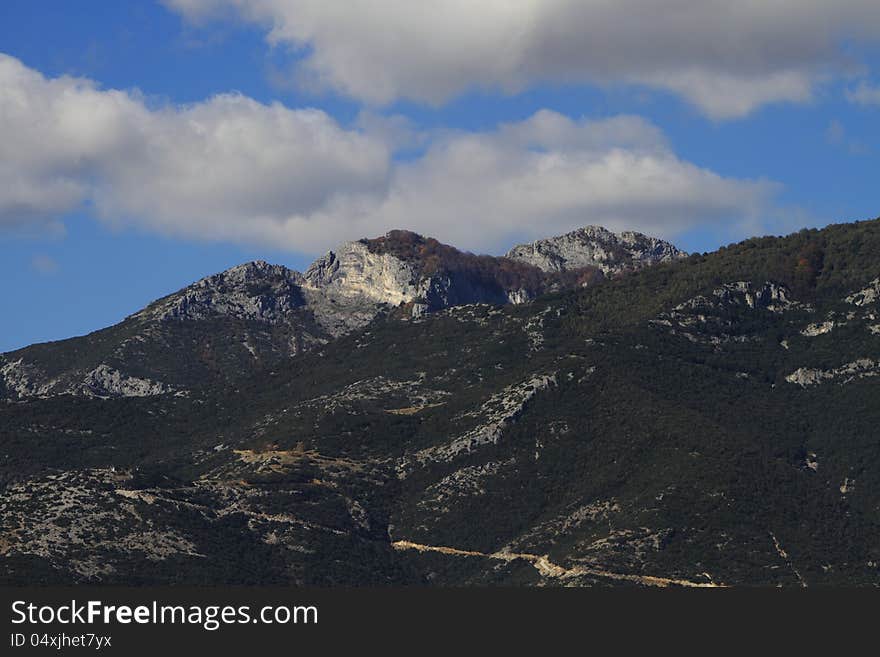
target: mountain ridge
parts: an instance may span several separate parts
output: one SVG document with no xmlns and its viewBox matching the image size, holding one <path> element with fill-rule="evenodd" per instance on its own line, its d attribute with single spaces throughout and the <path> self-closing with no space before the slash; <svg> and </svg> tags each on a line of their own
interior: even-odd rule
<svg viewBox="0 0 880 657">
<path fill-rule="evenodd" d="M 6 394 L 17 398 L 63 394 L 101 396 L 182 393 L 193 382 L 204 376 L 227 376 L 247 366 L 248 360 L 276 360 L 308 351 L 365 326 L 383 313 L 414 317 L 453 306 L 477 303 L 524 303 L 545 293 L 591 284 L 605 276 L 597 265 L 589 265 L 591 253 L 599 253 L 606 264 L 612 256 L 601 244 L 617 236 L 603 229 L 592 242 L 586 239 L 567 251 L 578 260 L 576 268 L 548 270 L 513 258 L 474 255 L 406 230 L 393 230 L 382 237 L 348 242 L 316 259 L 303 273 L 258 259 L 206 277 L 156 301 L 103 332 L 120 334 L 114 347 L 93 362 L 58 371 L 58 362 L 43 364 L 40 359 L 28 359 L 28 354 L 57 351 L 54 347 L 37 345 L 1 355 L 0 374 Z M 238 321 L 237 340 L 224 339 L 223 353 L 203 354 L 197 337 L 174 335 L 183 332 L 181 321 Z M 170 363 L 165 372 L 149 363 L 157 350 L 170 348 L 188 350 L 188 361 L 205 360 L 196 376 L 178 372 Z M 667 243 L 641 236 L 643 243 L 665 245 L 665 250 L 679 252 Z M 100 332 L 76 339 L 88 344 Z M 641 261 L 649 263 L 654 255 L 644 252 Z M 208 361 L 229 363 L 219 365 L 220 371 Z M 622 260 L 617 273 L 627 268 Z"/>
</svg>

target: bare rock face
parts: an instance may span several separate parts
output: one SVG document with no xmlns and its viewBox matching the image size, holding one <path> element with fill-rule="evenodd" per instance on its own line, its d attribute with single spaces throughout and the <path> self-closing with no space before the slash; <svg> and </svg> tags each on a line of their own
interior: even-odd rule
<svg viewBox="0 0 880 657">
<path fill-rule="evenodd" d="M 846 384 L 858 379 L 880 376 L 880 364 L 870 358 L 861 358 L 836 368 L 829 370 L 825 370 L 809 368 L 800 368 L 786 377 L 787 382 L 799 385 L 805 388 L 809 386 L 817 385 L 828 382 L 836 382 L 842 384 Z"/>
<path fill-rule="evenodd" d="M 806 337 L 815 337 L 830 333 L 838 325 L 833 321 L 828 321 L 813 323 L 804 328 L 800 333 Z"/>
<path fill-rule="evenodd" d="M 216 316 L 224 316 L 275 323 L 280 322 L 288 313 L 306 304 L 301 292 L 303 280 L 301 274 L 279 265 L 271 265 L 263 261 L 254 261 L 237 266 L 218 274 L 207 277 L 191 285 L 180 292 L 155 302 L 134 317 L 163 320 L 176 319 L 196 320 Z"/>
<path fill-rule="evenodd" d="M 718 310 L 724 307 L 744 306 L 754 310 L 761 309 L 776 313 L 780 313 L 793 308 L 802 307 L 800 303 L 790 299 L 790 291 L 783 285 L 768 281 L 762 284 L 757 284 L 750 281 L 738 281 L 724 284 L 713 290 L 711 296 L 699 295 L 680 304 L 673 309 L 677 312 Z"/>
<path fill-rule="evenodd" d="M 322 290 L 331 295 L 348 297 L 359 296 L 371 299 L 376 302 L 394 305 L 411 301 L 423 292 L 415 266 L 387 253 L 379 254 L 372 252 L 368 246 L 361 242 L 349 242 L 315 261 L 303 275 L 310 288 Z"/>
<path fill-rule="evenodd" d="M 159 382 L 148 379 L 129 376 L 105 364 L 101 364 L 87 375 L 83 382 L 83 394 L 87 396 L 102 397 L 145 397 L 164 394 L 174 391 L 171 387 Z"/>
<path fill-rule="evenodd" d="M 25 362 L 23 358 L 8 361 L 0 356 L 0 382 L 5 390 L 6 395 L 17 398 L 48 396 L 57 393 L 60 384 L 57 380 L 47 377 L 39 367 L 31 363 Z"/>
<path fill-rule="evenodd" d="M 516 246 L 507 253 L 506 257 L 531 264 L 545 271 L 552 272 L 568 271 L 590 266 L 600 268 L 606 275 L 681 258 L 688 255 L 666 241 L 629 231 L 617 234 L 598 226 L 587 226 L 561 236 L 536 241 L 532 243 Z"/>
<path fill-rule="evenodd" d="M 315 261 L 303 275 L 308 288 L 338 302 L 348 303 L 357 300 L 394 307 L 404 304 L 413 304 L 412 315 L 416 318 L 425 312 L 474 303 L 515 304 L 527 302 L 537 295 L 540 286 L 520 284 L 511 273 L 503 280 L 501 271 L 505 263 L 532 270 L 533 266 L 507 263 L 505 259 L 469 254 L 408 231 L 392 231 L 380 238 L 346 243 Z"/>
<path fill-rule="evenodd" d="M 880 278 L 874 280 L 864 289 L 854 293 L 845 299 L 846 302 L 857 306 L 867 306 L 876 303 L 880 298 Z"/>
<path fill-rule="evenodd" d="M 738 281 L 738 282 L 726 284 L 712 293 L 723 304 L 727 305 L 744 303 L 751 309 L 765 309 L 776 313 L 780 313 L 800 305 L 790 299 L 790 292 L 785 286 L 770 282 L 766 282 L 762 285 L 756 285 L 748 281 Z"/>
<path fill-rule="evenodd" d="M 103 363 L 88 372 L 84 373 L 80 370 L 68 370 L 56 376 L 49 376 L 35 364 L 25 362 L 20 358 L 0 366 L 0 376 L 5 384 L 6 394 L 12 398 L 21 399 L 72 395 L 103 398 L 118 397 L 144 397 L 175 392 L 173 388 L 157 381 L 127 375 Z"/>
</svg>

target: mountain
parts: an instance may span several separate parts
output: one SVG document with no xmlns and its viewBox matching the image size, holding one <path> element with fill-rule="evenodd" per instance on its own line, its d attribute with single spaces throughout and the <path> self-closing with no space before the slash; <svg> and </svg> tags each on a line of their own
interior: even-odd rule
<svg viewBox="0 0 880 657">
<path fill-rule="evenodd" d="M 527 303 L 472 303 L 431 308 L 424 282 L 474 271 L 505 289 L 528 289 L 509 258 L 476 262 L 409 233 L 357 243 L 355 261 L 407 266 L 419 284 L 367 323 L 331 336 L 310 310 L 310 294 L 361 300 L 348 284 L 400 291 L 394 268 L 380 277 L 357 272 L 340 249 L 300 277 L 280 269 L 271 290 L 246 290 L 246 270 L 226 283 L 205 283 L 212 303 L 172 295 L 104 333 L 51 346 L 67 362 L 86 369 L 120 342 L 154 328 L 168 341 L 150 357 L 186 361 L 196 351 L 185 336 L 222 354 L 249 332 L 258 355 L 293 335 L 320 335 L 321 344 L 283 356 L 242 359 L 238 374 L 200 378 L 198 367 L 233 372 L 237 361 L 199 360 L 186 387 L 145 396 L 77 395 L 8 396 L 0 405 L 0 578 L 5 583 L 388 585 L 503 585 L 752 586 L 877 585 L 880 581 L 880 442 L 880 219 L 746 242 L 605 277 L 585 287 L 554 285 Z M 106 365 L 144 379 L 141 367 L 156 367 L 134 346 Z M 36 360 L 37 346 L 4 357 Z M 256 345 L 257 326 L 268 338 Z"/>
<path fill-rule="evenodd" d="M 154 303 L 114 327 L 72 340 L 32 346 L 0 357 L 0 395 L 18 399 L 66 394 L 99 397 L 186 394 L 190 388 L 210 381 L 227 383 L 253 368 L 283 361 L 291 356 L 320 347 L 340 336 L 363 327 L 382 314 L 413 317 L 453 306 L 480 303 L 522 303 L 548 292 L 592 284 L 604 276 L 589 254 L 597 253 L 601 243 L 586 240 L 566 251 L 579 262 L 565 270 L 546 269 L 514 259 L 469 254 L 408 231 L 392 231 L 383 237 L 350 242 L 316 260 L 304 274 L 260 261 L 243 264 L 197 282 Z M 612 256 L 605 254 L 602 263 L 612 262 Z M 641 259 L 650 262 L 650 253 Z"/>
</svg>

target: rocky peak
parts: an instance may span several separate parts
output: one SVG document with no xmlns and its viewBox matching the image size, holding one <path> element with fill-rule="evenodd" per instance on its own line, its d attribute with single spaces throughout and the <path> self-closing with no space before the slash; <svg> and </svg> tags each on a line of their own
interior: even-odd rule
<svg viewBox="0 0 880 657">
<path fill-rule="evenodd" d="M 350 242 L 318 259 L 306 272 L 305 279 L 312 288 L 341 296 L 358 296 L 394 306 L 404 303 L 415 303 L 415 313 L 470 303 L 520 303 L 535 297 L 548 287 L 549 282 L 545 273 L 532 265 L 504 258 L 468 253 L 410 231 L 394 230 L 381 237 Z"/>
<path fill-rule="evenodd" d="M 302 275 L 281 265 L 272 265 L 259 259 L 233 267 L 223 272 L 204 278 L 178 292 L 152 304 L 135 316 L 146 319 L 203 319 L 214 316 L 228 316 L 240 319 L 253 319 L 275 323 L 288 313 L 304 304 L 301 288 L 304 282 Z"/>
<path fill-rule="evenodd" d="M 536 241 L 529 244 L 517 245 L 506 254 L 507 258 L 531 264 L 547 272 L 559 272 L 589 267 L 597 267 L 607 275 L 681 258 L 688 255 L 668 242 L 636 232 L 628 231 L 617 234 L 599 226 L 587 226 L 561 236 Z"/>
</svg>

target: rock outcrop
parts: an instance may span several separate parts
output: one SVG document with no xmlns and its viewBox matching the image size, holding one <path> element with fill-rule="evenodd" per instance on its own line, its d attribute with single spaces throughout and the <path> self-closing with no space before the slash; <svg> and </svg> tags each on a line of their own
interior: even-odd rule
<svg viewBox="0 0 880 657">
<path fill-rule="evenodd" d="M 343 297 L 362 297 L 376 302 L 397 305 L 411 301 L 424 292 L 415 265 L 387 253 L 375 253 L 363 242 L 349 242 L 319 258 L 305 272 L 304 279 L 311 288 L 322 290 L 331 295 Z"/>
<path fill-rule="evenodd" d="M 145 397 L 175 392 L 172 388 L 160 382 L 126 375 L 119 371 L 105 364 L 101 364 L 87 375 L 82 384 L 82 391 L 85 396 L 91 396 L 103 398 L 114 397 Z"/>
<path fill-rule="evenodd" d="M 635 232 L 628 231 L 617 234 L 598 226 L 587 226 L 558 237 L 554 237 L 516 246 L 507 253 L 506 257 L 533 265 L 547 272 L 569 271 L 585 267 L 597 267 L 607 275 L 686 257 L 686 253 L 665 241 Z"/>
<path fill-rule="evenodd" d="M 62 395 L 71 395 L 102 398 L 121 397 L 144 397 L 176 392 L 174 388 L 157 381 L 127 375 L 103 363 L 85 373 L 78 369 L 66 370 L 54 376 L 50 376 L 38 366 L 20 358 L 0 366 L 0 376 L 5 384 L 7 396 L 18 399 L 33 398 L 44 398 Z"/>
<path fill-rule="evenodd" d="M 868 358 L 862 358 L 831 370 L 823 370 L 811 368 L 800 368 L 785 378 L 787 382 L 799 385 L 805 388 L 811 386 L 834 381 L 844 384 L 856 380 L 880 375 L 880 363 Z"/>
<path fill-rule="evenodd" d="M 868 286 L 861 290 L 845 298 L 845 302 L 858 306 L 865 306 L 876 303 L 880 298 L 880 278 L 871 281 Z"/>
<path fill-rule="evenodd" d="M 136 318 L 159 320 L 196 320 L 219 316 L 266 322 L 272 324 L 280 322 L 292 311 L 303 306 L 306 302 L 302 294 L 303 277 L 300 273 L 279 265 L 271 265 L 263 261 L 255 261 L 236 266 L 223 272 L 204 278 L 177 293 L 161 299 L 135 315 Z"/>
</svg>

